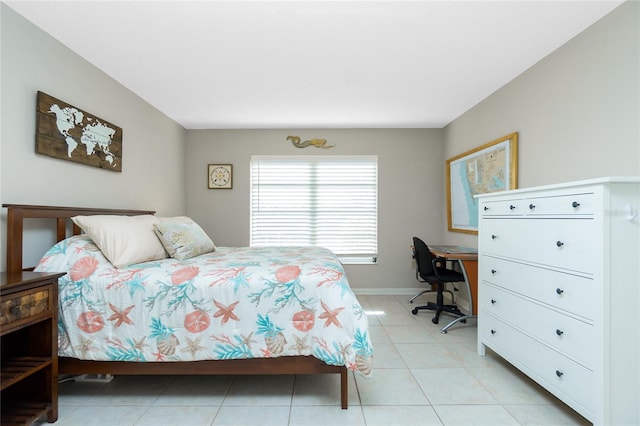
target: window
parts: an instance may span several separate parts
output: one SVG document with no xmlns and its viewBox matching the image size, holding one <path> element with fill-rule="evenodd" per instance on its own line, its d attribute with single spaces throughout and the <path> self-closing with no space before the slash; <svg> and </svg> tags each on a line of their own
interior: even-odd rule
<svg viewBox="0 0 640 426">
<path fill-rule="evenodd" d="M 251 162 L 251 246 L 313 245 L 325 247 L 333 251 L 345 263 L 375 263 L 377 258 L 377 156 L 253 156 Z"/>
</svg>

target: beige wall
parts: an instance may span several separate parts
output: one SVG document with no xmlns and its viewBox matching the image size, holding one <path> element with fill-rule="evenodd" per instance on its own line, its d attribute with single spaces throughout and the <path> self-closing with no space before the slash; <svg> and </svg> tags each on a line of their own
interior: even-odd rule
<svg viewBox="0 0 640 426">
<path fill-rule="evenodd" d="M 477 247 L 476 235 L 448 232 L 446 221 L 444 163 L 446 159 L 515 131 L 519 133 L 519 187 L 532 186 L 611 175 L 640 175 L 639 82 L 638 2 L 627 2 L 451 123 L 444 130 L 391 130 L 189 131 L 187 138 L 187 212 L 201 221 L 219 245 L 246 245 L 249 241 L 249 158 L 253 154 L 327 154 L 312 147 L 302 151 L 291 146 L 285 137 L 293 133 L 305 138 L 320 137 L 337 144 L 331 154 L 376 154 L 380 156 L 379 265 L 348 266 L 347 271 L 354 289 L 404 289 L 416 286 L 408 246 L 412 234 L 420 235 L 428 242 L 442 242 Z M 206 164 L 218 162 L 234 163 L 234 189 L 230 191 L 206 190 Z"/>
<path fill-rule="evenodd" d="M 185 130 L 130 91 L 23 18 L 2 3 L 1 8 L 1 140 L 0 196 L 3 203 L 146 209 L 153 209 L 164 215 L 182 214 L 184 209 L 184 148 Z M 123 128 L 123 172 L 117 173 L 35 154 L 35 122 L 36 94 L 38 89 L 115 124 Z M 6 227 L 6 213 L 3 209 L 1 239 L 3 248 L 0 254 L 3 270 L 6 258 L 4 247 Z M 32 262 L 37 261 L 49 244 L 45 239 L 37 250 L 24 256 Z"/>
<path fill-rule="evenodd" d="M 430 242 L 444 242 L 476 246 L 476 236 L 446 232 L 444 160 L 514 131 L 520 132 L 519 178 L 521 187 L 609 175 L 640 175 L 639 92 L 639 3 L 629 1 L 442 129 L 318 130 L 199 130 L 187 131 L 96 68 L 1 4 L 1 71 L 2 109 L 0 113 L 0 194 L 1 202 L 155 209 L 160 215 L 188 214 L 199 220 L 218 245 L 246 245 L 249 240 L 249 158 L 255 154 L 332 154 L 336 155 L 369 154 L 379 155 L 379 265 L 347 266 L 351 283 L 355 289 L 404 289 L 416 286 L 408 245 L 415 234 Z M 123 128 L 124 172 L 115 173 L 34 154 L 35 98 L 38 89 L 113 122 Z M 234 164 L 234 190 L 207 190 L 206 164 L 219 162 Z M 292 135 L 327 138 L 337 147 L 327 151 L 314 148 L 296 149 L 285 138 Z M 6 227 L 3 211 L 0 244 L 4 244 Z M 4 250 L 0 250 L 2 265 L 5 260 Z"/>
<path fill-rule="evenodd" d="M 443 184 L 444 162 L 443 130 L 439 129 L 326 130 L 205 130 L 188 132 L 186 156 L 187 213 L 202 225 L 217 245 L 240 246 L 249 244 L 249 168 L 251 155 L 377 155 L 379 167 L 379 241 L 379 261 L 377 265 L 346 265 L 351 286 L 360 289 L 404 289 L 417 287 L 410 252 L 411 236 L 418 235 L 429 241 L 441 241 L 445 233 L 440 224 L 445 216 L 441 201 L 444 196 Z M 233 190 L 207 190 L 206 173 L 208 163 L 233 163 Z M 285 138 L 289 135 L 297 135 L 304 139 L 323 138 L 336 147 L 326 150 L 313 147 L 302 149 L 296 148 Z"/>
<path fill-rule="evenodd" d="M 519 133 L 519 188 L 605 176 L 640 176 L 640 4 L 635 1 L 628 1 L 445 127 L 446 148 L 445 157 L 449 158 L 515 131 Z M 477 247 L 477 236 L 448 232 L 445 239 L 451 243 Z M 446 218 L 442 225 L 446 228 Z"/>
</svg>

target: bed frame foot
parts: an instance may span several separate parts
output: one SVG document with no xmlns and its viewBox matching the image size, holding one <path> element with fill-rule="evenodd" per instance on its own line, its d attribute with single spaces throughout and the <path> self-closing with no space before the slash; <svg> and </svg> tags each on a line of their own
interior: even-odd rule
<svg viewBox="0 0 640 426">
<path fill-rule="evenodd" d="M 346 367 L 342 367 L 341 374 L 340 372 L 341 380 L 341 405 L 342 409 L 348 409 L 348 371 Z"/>
</svg>

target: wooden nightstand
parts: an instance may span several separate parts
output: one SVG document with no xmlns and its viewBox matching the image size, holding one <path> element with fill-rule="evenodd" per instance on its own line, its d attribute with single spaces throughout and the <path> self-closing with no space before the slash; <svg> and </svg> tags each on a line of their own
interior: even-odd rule
<svg viewBox="0 0 640 426">
<path fill-rule="evenodd" d="M 58 415 L 58 388 L 57 323 L 58 279 L 65 273 L 1 272 L 0 277 L 0 297 L 1 379 L 0 383 L 1 401 L 1 424 L 30 424 L 46 413 L 48 422 L 56 422 Z"/>
</svg>

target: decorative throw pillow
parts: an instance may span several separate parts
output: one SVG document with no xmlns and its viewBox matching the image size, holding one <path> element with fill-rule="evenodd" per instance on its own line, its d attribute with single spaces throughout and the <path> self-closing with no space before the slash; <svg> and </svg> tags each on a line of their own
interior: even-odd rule
<svg viewBox="0 0 640 426">
<path fill-rule="evenodd" d="M 216 247 L 210 238 L 200 226 L 189 217 L 176 217 L 174 218 L 163 218 L 162 221 L 153 225 L 153 229 L 164 247 L 171 257 L 180 260 L 188 259 L 203 254 L 215 251 Z"/>
<path fill-rule="evenodd" d="M 153 228 L 153 224 L 159 223 L 160 219 L 152 215 L 127 216 L 111 215 L 93 215 L 91 216 L 75 216 L 71 220 L 82 229 L 95 243 L 109 261 L 117 268 L 121 268 L 133 264 L 154 260 L 164 259 L 168 257 L 167 253 L 155 234 Z"/>
</svg>

